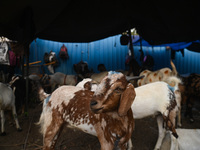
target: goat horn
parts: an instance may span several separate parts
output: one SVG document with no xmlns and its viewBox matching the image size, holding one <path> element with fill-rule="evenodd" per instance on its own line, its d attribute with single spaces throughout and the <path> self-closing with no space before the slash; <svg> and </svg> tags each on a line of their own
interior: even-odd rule
<svg viewBox="0 0 200 150">
<path fill-rule="evenodd" d="M 141 76 L 137 76 L 129 77 L 131 76 L 126 76 L 127 81 L 133 80 L 137 80 L 143 78 L 145 76 L 143 75 Z"/>
</svg>

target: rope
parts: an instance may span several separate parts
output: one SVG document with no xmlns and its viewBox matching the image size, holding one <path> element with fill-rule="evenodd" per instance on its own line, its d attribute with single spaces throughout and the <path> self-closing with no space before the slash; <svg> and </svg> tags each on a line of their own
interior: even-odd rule
<svg viewBox="0 0 200 150">
<path fill-rule="evenodd" d="M 26 138 L 24 144 L 24 150 L 26 150 L 26 148 L 28 137 L 30 132 L 31 126 L 33 119 L 34 116 L 32 116 L 31 121 L 29 125 L 29 127 Z"/>
<path fill-rule="evenodd" d="M 118 149 L 118 145 L 120 141 L 120 137 L 117 135 L 116 134 L 116 139 L 114 143 L 114 149 Z"/>
</svg>

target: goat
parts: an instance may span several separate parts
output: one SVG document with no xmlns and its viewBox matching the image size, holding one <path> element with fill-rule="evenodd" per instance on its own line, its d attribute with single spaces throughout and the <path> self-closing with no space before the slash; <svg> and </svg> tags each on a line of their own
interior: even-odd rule
<svg viewBox="0 0 200 150">
<path fill-rule="evenodd" d="M 57 56 L 56 58 L 56 53 L 51 50 L 48 55 L 47 51 L 44 55 L 44 59 L 45 63 L 47 63 L 56 62 L 53 64 L 48 65 L 48 67 L 47 67 L 49 71 L 49 72 L 53 74 L 54 72 L 54 68 L 58 63 Z"/>
<path fill-rule="evenodd" d="M 175 66 L 173 62 L 171 60 L 170 62 L 172 67 L 172 71 L 170 68 L 163 68 L 159 70 L 155 71 L 153 71 L 145 70 L 140 73 L 140 76 L 144 75 L 145 77 L 141 79 L 139 79 L 137 83 L 138 85 L 139 86 L 154 82 L 159 81 L 165 81 L 168 77 L 173 76 L 177 76 L 177 74 L 178 74 Z"/>
<path fill-rule="evenodd" d="M 168 127 L 172 130 L 174 135 L 177 137 L 174 127 L 175 127 L 175 123 L 176 113 L 178 113 L 178 126 L 181 126 L 181 118 L 180 114 L 181 106 L 181 96 L 178 87 L 181 82 L 182 81 L 178 78 L 173 76 L 174 77 L 170 77 L 165 81 L 169 84 L 167 84 L 164 82 L 154 82 L 154 84 L 151 83 L 144 86 L 138 87 L 140 88 L 135 88 L 136 96 L 136 97 L 132 106 L 133 115 L 134 119 L 140 119 L 149 116 L 157 114 L 163 114 L 157 116 L 157 121 L 158 125 L 159 133 L 158 139 L 156 144 L 155 149 L 159 149 L 162 143 L 165 133 L 166 130 L 162 126 L 164 122 L 163 118 L 165 117 L 165 121 L 167 121 L 169 115 L 170 118 L 169 126 Z M 89 82 L 93 81 L 90 79 L 85 79 L 76 86 L 78 86 L 84 88 L 86 85 L 88 88 L 88 82 Z M 174 105 L 174 107 L 171 113 L 167 109 L 168 106 L 170 106 L 172 110 L 172 108 L 173 107 L 169 105 Z M 176 99 L 176 102 L 174 102 L 174 95 Z M 174 124 L 170 125 L 170 123 L 171 122 Z M 177 103 L 177 106 L 175 106 L 175 103 Z M 95 91 L 94 87 L 93 90 Z M 157 93 L 154 92 L 157 91 Z M 146 109 L 143 108 L 146 107 Z M 164 115 L 163 117 L 161 116 Z"/>
<path fill-rule="evenodd" d="M 102 72 L 107 71 L 107 70 L 104 64 L 100 64 L 97 66 L 97 70 L 100 72 Z"/>
<path fill-rule="evenodd" d="M 31 94 L 35 94 L 34 91 L 35 93 L 37 86 L 35 85 L 37 85 L 36 81 L 34 81 L 30 79 L 28 79 L 28 88 L 26 85 L 26 79 L 24 78 L 20 75 L 13 75 L 11 79 L 11 81 L 9 81 L 9 84 L 13 90 L 13 92 L 15 96 L 15 104 L 17 113 L 19 114 L 21 110 L 22 115 L 24 113 L 26 100 L 26 88 L 27 88 L 29 92 L 29 96 Z"/>
<path fill-rule="evenodd" d="M 20 110 L 22 114 L 23 112 L 24 114 L 25 103 L 26 93 L 25 88 L 26 90 L 26 81 L 23 77 L 18 75 L 14 75 L 14 77 L 13 75 L 10 82 L 9 80 L 9 84 L 13 90 L 13 92 L 15 96 L 15 103 L 16 111 L 19 113 Z M 29 84 L 30 86 L 30 83 Z"/>
<path fill-rule="evenodd" d="M 177 109 L 176 101 L 174 92 L 170 89 L 168 84 L 164 82 L 153 82 L 155 83 L 151 83 L 135 88 L 136 96 L 134 102 L 131 107 L 133 112 L 133 115 L 134 119 L 139 119 L 154 115 L 157 115 L 157 122 L 159 131 L 158 138 L 157 142 L 155 146 L 155 150 L 160 149 L 162 143 L 163 137 L 164 139 L 166 129 L 164 127 L 163 129 L 164 120 L 165 122 L 167 127 L 171 130 L 173 135 L 177 138 L 178 136 L 175 129 L 175 121 Z"/>
<path fill-rule="evenodd" d="M 75 86 L 78 87 L 79 87 L 83 89 L 90 90 L 94 92 L 95 91 L 97 87 L 97 83 L 91 80 L 93 79 L 90 78 L 86 78 L 84 79 Z M 39 94 L 39 99 L 42 101 L 47 97 L 51 95 L 49 93 L 48 95 L 40 85 L 39 86 L 38 90 Z"/>
<path fill-rule="evenodd" d="M 172 61 L 170 61 L 171 67 L 172 65 L 172 70 L 169 68 L 163 68 L 159 70 L 155 71 L 144 70 L 144 71 L 140 73 L 140 77 L 142 75 L 146 76 L 143 78 L 138 80 L 138 86 L 144 85 L 150 83 L 158 81 L 163 81 L 167 83 L 172 87 L 174 87 L 173 91 L 175 92 L 176 101 L 178 106 L 178 121 L 177 123 L 180 128 L 181 126 L 181 94 L 179 89 L 179 85 L 183 83 L 182 82 L 177 76 L 178 72 L 177 73 L 176 67 Z"/>
<path fill-rule="evenodd" d="M 170 150 L 199 150 L 200 140 L 199 142 L 200 133 L 200 129 L 177 129 L 177 133 L 179 134 L 181 138 L 175 139 L 173 138 L 175 137 L 170 136 L 166 137 L 167 141 L 169 140 L 169 144 L 168 142 L 166 142 L 166 144 L 171 145 L 170 148 Z"/>
<path fill-rule="evenodd" d="M 180 95 L 178 88 L 179 83 L 181 82 L 180 79 L 173 76 L 174 77 L 170 77 L 165 81 L 169 84 L 167 84 L 164 82 L 156 82 L 153 84 L 151 83 L 144 86 L 138 87 L 140 88 L 135 88 L 136 96 L 136 97 L 132 106 L 133 115 L 134 119 L 140 119 L 149 116 L 153 115 L 162 114 L 157 116 L 157 121 L 159 130 L 159 134 L 157 142 L 155 149 L 159 149 L 161 145 L 163 139 L 165 135 L 165 131 L 166 131 L 163 127 L 164 122 L 163 117 L 167 123 L 168 127 L 172 130 L 174 135 L 177 137 L 174 127 L 175 127 L 175 121 L 177 110 L 177 108 L 180 109 L 181 98 Z M 91 79 L 85 79 L 76 86 L 78 86 L 82 88 L 87 87 L 89 90 L 88 85 L 89 87 L 89 82 L 93 82 L 92 81 Z M 178 115 L 178 125 L 181 126 L 180 121 L 180 112 Z M 170 113 L 168 109 L 168 108 L 173 109 Z M 170 121 L 168 124 L 167 120 L 169 116 L 170 117 L 169 121 Z M 173 108 L 169 105 L 174 105 Z M 155 93 L 156 90 L 159 93 Z M 174 124 L 169 124 L 172 122 Z M 175 97 L 176 101 L 174 102 Z M 177 103 L 177 106 L 174 104 Z M 94 87 L 93 90 L 95 91 Z M 129 78 L 128 76 L 127 79 Z"/>
<path fill-rule="evenodd" d="M 13 116 L 15 121 L 17 130 L 20 131 L 22 130 L 20 126 L 19 125 L 19 124 L 16 111 L 15 104 L 15 96 L 12 90 L 8 85 L 1 83 L 0 84 L 0 103 L 1 119 L 1 133 L 2 131 L 1 135 L 6 135 L 5 128 L 4 129 L 5 119 L 4 110 L 10 110 L 11 108 Z"/>
<path fill-rule="evenodd" d="M 133 85 L 128 82 L 123 74 L 114 74 L 110 73 L 109 75 L 104 78 L 98 86 L 94 93 L 89 90 L 85 90 L 81 87 L 69 86 L 62 86 L 55 90 L 50 97 L 45 99 L 43 106 L 43 111 L 40 118 L 39 123 L 37 123 L 41 125 L 41 131 L 43 135 L 44 150 L 54 149 L 59 134 L 62 130 L 63 125 L 65 124 L 68 126 L 77 128 L 87 133 L 97 136 L 99 140 L 102 150 L 112 150 L 115 146 L 123 150 L 124 150 L 131 146 L 130 140 L 134 127 L 134 121 L 131 106 L 134 100 L 135 96 L 135 91 Z"/>
<path fill-rule="evenodd" d="M 96 73 L 92 74 L 90 78 L 94 81 L 97 81 L 95 82 L 100 83 L 103 78 L 108 75 L 108 71 L 103 71 L 105 72 Z"/>
<path fill-rule="evenodd" d="M 175 95 L 176 99 L 177 106 L 174 106 L 174 109 L 171 116 L 171 120 L 173 123 L 173 127 L 171 128 L 173 131 L 175 136 L 176 134 L 174 130 L 175 124 L 174 120 L 176 116 L 174 116 L 177 112 L 177 107 L 178 109 L 178 125 L 181 126 L 181 118 L 180 114 L 181 104 L 181 100 L 180 91 L 178 90 L 178 86 L 181 82 L 182 81 L 178 78 L 173 76 L 174 77 L 170 77 L 165 81 L 169 84 L 167 84 L 164 82 L 155 82 L 155 84 L 151 84 L 151 83 L 145 86 L 141 86 L 140 88 L 135 88 L 136 94 L 136 98 L 134 102 L 134 104 L 132 104 L 132 110 L 135 114 L 133 115 L 135 119 L 139 119 L 156 114 L 161 114 L 166 110 L 168 105 L 170 105 L 170 94 L 173 98 Z M 156 144 L 155 149 L 159 149 L 161 145 L 163 139 L 165 135 L 165 131 L 166 131 L 162 126 L 164 122 L 163 117 L 158 115 L 157 120 L 159 131 L 159 137 Z M 92 82 L 92 80 L 90 79 L 85 79 L 76 86 L 78 86 L 82 88 L 87 87 L 89 90 L 88 86 L 89 86 L 88 82 Z M 147 109 L 142 109 L 145 107 L 142 105 L 148 105 L 150 106 L 145 106 L 151 111 L 147 111 Z M 158 100 L 162 102 L 157 104 L 156 104 Z M 176 103 L 172 99 L 172 104 Z M 160 104 L 160 108 L 156 107 L 154 107 L 159 105 Z M 95 85 L 92 90 L 95 91 Z M 161 107 L 164 107 L 163 110 L 160 110 Z M 144 113 L 148 113 L 147 114 L 143 116 Z M 155 93 L 156 90 L 159 93 Z M 140 109 L 140 111 L 136 110 Z M 169 95 L 166 94 L 168 93 Z M 143 95 L 146 94 L 145 96 Z M 164 115 L 167 116 L 169 115 Z"/>
<path fill-rule="evenodd" d="M 67 75 L 63 73 L 59 72 L 57 72 L 52 75 L 47 75 L 47 74 L 43 76 L 40 80 L 41 84 L 45 87 L 50 87 L 51 89 L 50 93 L 56 89 L 58 87 L 56 86 L 67 85 L 76 85 L 77 83 L 77 76 L 73 75 Z"/>
<path fill-rule="evenodd" d="M 82 78 L 85 78 L 90 77 L 93 72 L 89 70 L 88 65 L 88 63 L 83 61 L 78 62 L 80 63 L 74 64 L 73 65 L 74 70 L 78 75 L 79 76 Z"/>
<path fill-rule="evenodd" d="M 39 81 L 42 76 L 41 76 L 37 74 L 32 74 L 28 76 L 28 78 L 34 81 Z"/>
<path fill-rule="evenodd" d="M 192 110 L 195 100 L 199 99 L 200 97 L 200 75 L 195 73 L 190 74 L 189 76 L 185 77 L 181 76 L 181 78 L 183 82 L 183 84 L 179 86 L 181 93 L 183 101 L 183 104 L 187 103 L 186 104 L 186 111 L 184 115 L 186 118 L 189 115 L 190 122 L 194 122 L 194 120 Z"/>
</svg>

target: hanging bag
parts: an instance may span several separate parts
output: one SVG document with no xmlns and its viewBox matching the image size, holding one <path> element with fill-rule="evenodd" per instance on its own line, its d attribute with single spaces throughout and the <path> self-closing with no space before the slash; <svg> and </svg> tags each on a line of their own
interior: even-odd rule
<svg viewBox="0 0 200 150">
<path fill-rule="evenodd" d="M 65 45 L 63 43 L 63 45 L 60 50 L 59 55 L 60 58 L 63 59 L 69 59 L 69 57 L 67 49 Z"/>
</svg>

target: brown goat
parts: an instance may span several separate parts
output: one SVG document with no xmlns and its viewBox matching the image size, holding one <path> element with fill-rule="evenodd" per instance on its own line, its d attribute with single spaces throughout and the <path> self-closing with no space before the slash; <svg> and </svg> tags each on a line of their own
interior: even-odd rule
<svg viewBox="0 0 200 150">
<path fill-rule="evenodd" d="M 59 134 L 62 130 L 63 125 L 77 128 L 87 133 L 97 136 L 99 140 L 102 150 L 111 150 L 114 148 L 119 148 L 122 150 L 126 149 L 132 144 L 128 142 L 131 137 L 134 127 L 134 121 L 131 106 L 135 97 L 135 91 L 133 85 L 128 83 L 124 75 L 120 73 L 117 74 L 110 74 L 104 78 L 98 86 L 94 94 L 94 92 L 87 90 L 83 90 L 83 88 L 72 86 L 63 86 L 59 88 L 53 92 L 50 98 L 46 98 L 44 102 L 43 109 L 39 122 L 43 136 L 44 148 L 42 149 L 47 150 L 54 149 L 56 142 L 58 138 Z"/>
</svg>

